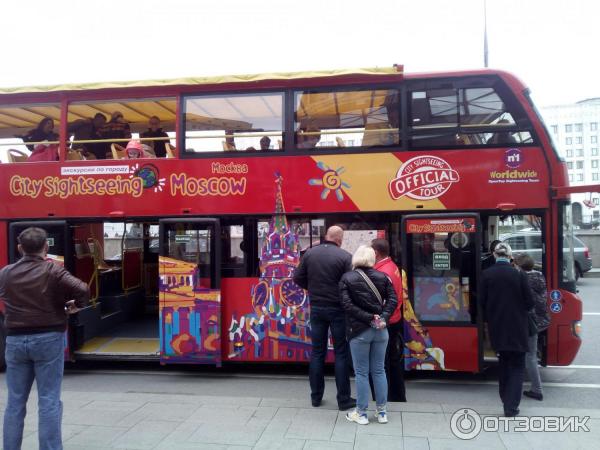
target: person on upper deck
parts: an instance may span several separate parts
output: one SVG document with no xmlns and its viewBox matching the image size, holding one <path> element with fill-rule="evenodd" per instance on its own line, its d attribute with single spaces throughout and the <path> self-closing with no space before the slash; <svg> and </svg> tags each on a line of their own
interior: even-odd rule
<svg viewBox="0 0 600 450">
<path fill-rule="evenodd" d="M 76 141 L 85 140 L 96 140 L 102 138 L 100 131 L 107 121 L 106 117 L 101 113 L 97 113 L 93 118 L 81 119 L 75 121 L 69 124 L 67 130 L 70 135 L 73 135 L 74 142 L 71 147 L 74 150 L 79 150 L 88 159 L 105 159 L 106 149 L 106 144 L 102 143 L 80 143 Z"/>
<path fill-rule="evenodd" d="M 21 138 L 25 142 L 33 142 L 54 141 L 58 141 L 58 135 L 54 131 L 54 120 L 48 117 L 46 117 L 40 121 L 35 129 L 30 130 L 26 135 L 22 136 L 16 136 Z M 28 149 L 33 152 L 36 145 L 32 144 L 27 146 Z"/>
<path fill-rule="evenodd" d="M 309 125 L 305 128 L 301 128 L 297 134 L 297 148 L 311 149 L 316 147 L 321 138 L 320 129 L 313 125 Z"/>
<path fill-rule="evenodd" d="M 160 119 L 156 116 L 152 116 L 149 120 L 149 129 L 141 134 L 140 136 L 142 139 L 147 138 L 169 138 L 168 134 L 160 127 Z M 155 156 L 161 158 L 166 157 L 166 145 L 168 142 L 168 140 L 155 140 L 153 141 L 146 141 L 145 144 L 150 146 L 154 151 Z"/>
<path fill-rule="evenodd" d="M 100 133 L 103 139 L 131 139 L 130 125 L 124 118 L 123 114 L 119 111 L 114 111 L 111 116 L 111 120 L 104 125 L 100 131 Z M 114 143 L 123 146 L 125 141 L 117 141 L 115 142 L 108 142 L 105 146 L 107 152 L 110 151 L 110 145 Z"/>
</svg>

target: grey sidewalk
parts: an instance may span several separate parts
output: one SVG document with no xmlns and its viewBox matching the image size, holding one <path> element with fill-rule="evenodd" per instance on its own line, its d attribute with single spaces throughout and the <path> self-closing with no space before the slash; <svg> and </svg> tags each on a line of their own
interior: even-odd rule
<svg viewBox="0 0 600 450">
<path fill-rule="evenodd" d="M 449 424 L 451 415 L 463 405 L 427 403 L 389 403 L 389 424 L 382 425 L 372 421 L 367 427 L 349 423 L 331 400 L 318 409 L 310 407 L 308 400 L 273 398 L 141 393 L 87 392 L 64 391 L 63 396 L 64 405 L 63 436 L 65 449 L 251 449 L 407 449 L 411 450 L 468 448 L 503 449 L 546 449 L 597 448 L 600 441 L 600 410 L 530 407 L 522 407 L 522 413 L 528 415 L 564 415 L 591 416 L 587 424 L 590 433 L 483 432 L 473 440 L 463 442 L 452 435 Z M 23 449 L 37 449 L 37 393 L 33 392 L 29 403 Z M 480 414 L 498 414 L 498 405 L 475 407 Z M 2 389 L 0 400 L 3 415 L 6 392 Z"/>
</svg>

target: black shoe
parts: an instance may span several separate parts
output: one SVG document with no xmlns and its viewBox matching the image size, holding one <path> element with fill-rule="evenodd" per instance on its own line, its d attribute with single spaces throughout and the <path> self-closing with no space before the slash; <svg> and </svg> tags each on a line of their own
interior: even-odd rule
<svg viewBox="0 0 600 450">
<path fill-rule="evenodd" d="M 535 399 L 539 401 L 543 401 L 543 394 L 532 391 L 525 391 L 524 390 L 523 395 L 530 398 Z"/>
<path fill-rule="evenodd" d="M 356 407 L 356 400 L 353 398 L 349 398 L 346 402 L 338 404 L 340 412 L 341 411 L 345 411 Z"/>
<path fill-rule="evenodd" d="M 311 399 L 311 403 L 313 407 L 317 407 L 321 406 L 322 401 L 321 399 L 315 400 L 317 399 Z"/>
<path fill-rule="evenodd" d="M 516 410 L 510 411 L 506 411 L 505 409 L 504 416 L 507 417 L 516 417 L 520 412 L 521 411 L 517 408 Z"/>
</svg>

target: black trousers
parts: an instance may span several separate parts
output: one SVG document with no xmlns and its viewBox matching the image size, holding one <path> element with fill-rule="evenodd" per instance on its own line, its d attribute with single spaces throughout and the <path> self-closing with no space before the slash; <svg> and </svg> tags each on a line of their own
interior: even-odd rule
<svg viewBox="0 0 600 450">
<path fill-rule="evenodd" d="M 388 401 L 401 402 L 406 402 L 406 396 L 404 378 L 404 358 L 403 323 L 401 319 L 399 322 L 387 326 L 389 337 L 385 358 L 385 369 L 388 386 Z M 369 381 L 373 399 L 375 399 L 374 388 L 370 374 Z"/>
<path fill-rule="evenodd" d="M 499 394 L 504 406 L 504 412 L 507 414 L 516 414 L 520 403 L 523 386 L 525 367 L 525 352 L 502 351 L 498 352 L 499 358 Z"/>
</svg>

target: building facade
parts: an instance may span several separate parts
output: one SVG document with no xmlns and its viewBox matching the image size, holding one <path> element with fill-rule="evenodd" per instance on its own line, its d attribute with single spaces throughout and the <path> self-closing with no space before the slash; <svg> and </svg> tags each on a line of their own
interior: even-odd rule
<svg viewBox="0 0 600 450">
<path fill-rule="evenodd" d="M 591 98 L 573 104 L 552 106 L 540 108 L 546 124 L 559 154 L 567 161 L 569 181 L 572 186 L 592 184 L 600 184 L 600 98 Z M 600 194 L 594 193 L 590 194 L 573 194 L 572 199 L 574 206 L 574 219 L 575 223 L 579 222 L 588 227 L 595 222 L 600 223 Z"/>
</svg>

